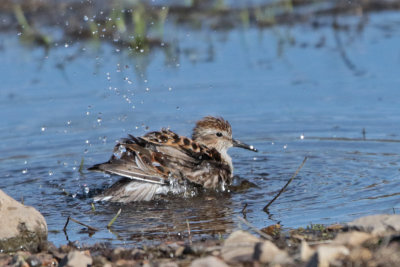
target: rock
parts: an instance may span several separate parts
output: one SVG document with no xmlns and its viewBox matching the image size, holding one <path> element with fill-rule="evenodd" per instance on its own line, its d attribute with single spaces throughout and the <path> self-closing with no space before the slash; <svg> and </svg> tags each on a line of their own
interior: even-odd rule
<svg viewBox="0 0 400 267">
<path fill-rule="evenodd" d="M 31 267 L 50 266 L 56 266 L 58 265 L 58 261 L 50 254 L 47 252 L 44 252 L 28 257 L 26 261 L 29 265 Z"/>
<path fill-rule="evenodd" d="M 228 265 L 224 262 L 218 258 L 213 256 L 209 256 L 207 257 L 198 259 L 193 261 L 190 266 L 193 267 L 228 267 Z"/>
<path fill-rule="evenodd" d="M 112 267 L 112 265 L 105 256 L 100 255 L 93 258 L 93 260 L 92 265 L 94 266 L 111 267 Z"/>
<path fill-rule="evenodd" d="M 288 256 L 286 252 L 281 250 L 277 247 L 270 241 L 264 241 L 246 232 L 242 231 L 236 231 L 229 236 L 226 240 L 223 246 L 221 253 L 224 260 L 230 263 L 241 262 L 252 262 L 257 261 L 263 263 L 276 263 L 280 264 L 289 263 Z"/>
<path fill-rule="evenodd" d="M 275 225 L 271 225 L 267 227 L 261 229 L 262 232 L 266 233 L 266 234 L 271 236 L 275 236 L 279 234 L 281 230 L 281 225 L 279 224 L 273 224 Z"/>
<path fill-rule="evenodd" d="M 0 190 L 0 250 L 7 252 L 11 252 L 23 249 L 24 250 L 35 252 L 39 251 L 42 246 L 47 242 L 47 225 L 45 219 L 37 210 L 32 207 L 26 206 L 18 202 Z"/>
<path fill-rule="evenodd" d="M 26 261 L 26 260 L 30 255 L 30 253 L 28 252 L 23 251 L 19 251 L 13 255 L 12 260 L 12 266 L 18 266 L 20 267 L 25 266 L 29 267 L 29 265 Z"/>
<path fill-rule="evenodd" d="M 175 251 L 175 257 L 179 257 L 182 256 L 184 251 L 185 251 L 185 247 L 182 246 L 178 247 Z"/>
<path fill-rule="evenodd" d="M 372 262 L 375 264 L 373 265 L 370 264 L 370 266 L 399 266 L 400 260 L 400 252 L 399 254 L 400 249 L 400 245 L 398 244 L 389 244 L 391 245 L 380 247 L 373 255 L 373 257 Z"/>
<path fill-rule="evenodd" d="M 167 261 L 163 261 L 158 263 L 158 265 L 157 263 L 158 267 L 179 267 L 179 265 L 175 262 L 168 260 Z M 133 266 L 131 265 L 130 265 L 128 266 Z"/>
<path fill-rule="evenodd" d="M 332 264 L 333 264 L 335 260 L 339 259 L 341 257 L 349 255 L 349 249 L 343 246 L 329 245 L 320 245 L 317 249 L 316 253 L 313 256 L 306 266 L 310 267 L 312 266 L 325 267 L 329 267 L 331 263 Z"/>
<path fill-rule="evenodd" d="M 262 263 L 286 264 L 288 264 L 291 262 L 289 259 L 286 251 L 281 250 L 274 244 L 270 241 L 265 241 L 262 243 L 257 243 L 255 249 L 254 255 L 253 256 L 253 260 L 256 260 Z"/>
<path fill-rule="evenodd" d="M 350 255 L 349 254 L 349 259 L 351 262 L 360 263 L 362 263 L 357 266 L 364 266 L 367 265 L 370 260 L 371 260 L 373 255 L 371 251 L 369 249 L 361 247 L 357 247 L 357 248 L 352 249 Z M 355 266 L 356 266 L 356 265 L 352 265 Z"/>
<path fill-rule="evenodd" d="M 93 261 L 90 255 L 89 251 L 79 251 L 75 250 L 68 253 L 60 263 L 59 267 L 86 267 L 90 265 L 92 265 Z"/>
<path fill-rule="evenodd" d="M 392 215 L 383 214 L 379 215 L 374 215 L 362 217 L 355 220 L 351 222 L 346 225 L 349 229 L 357 230 L 371 233 L 375 235 L 379 235 L 384 234 L 388 232 L 394 232 L 392 231 L 400 232 L 400 215 Z"/>
<path fill-rule="evenodd" d="M 228 262 L 248 262 L 252 261 L 255 249 L 255 245 L 261 241 L 260 239 L 246 232 L 240 230 L 233 232 L 225 241 L 221 252 L 224 260 Z"/>
<path fill-rule="evenodd" d="M 311 257 L 312 257 L 315 252 L 315 249 L 310 248 L 310 247 L 306 241 L 304 240 L 302 240 L 300 250 L 300 257 L 303 262 L 305 262 L 309 261 Z"/>
<path fill-rule="evenodd" d="M 11 265 L 12 261 L 12 257 L 10 255 L 6 254 L 0 253 L 0 266 L 7 266 Z"/>
<path fill-rule="evenodd" d="M 353 232 L 342 233 L 338 234 L 336 238 L 334 239 L 333 243 L 337 245 L 343 245 L 353 247 L 359 246 L 360 245 L 372 237 L 372 235 L 364 232 L 352 231 Z"/>
</svg>

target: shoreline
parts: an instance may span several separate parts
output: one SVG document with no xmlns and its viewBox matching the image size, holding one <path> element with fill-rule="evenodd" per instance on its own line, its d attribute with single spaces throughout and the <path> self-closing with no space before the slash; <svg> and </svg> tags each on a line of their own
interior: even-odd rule
<svg viewBox="0 0 400 267">
<path fill-rule="evenodd" d="M 400 263 L 400 255 L 395 253 L 400 247 L 399 237 L 400 231 L 400 215 L 372 215 L 359 218 L 349 223 L 326 226 L 318 224 L 282 232 L 279 225 L 272 225 L 262 229 L 260 235 L 252 231 L 256 229 L 234 231 L 225 239 L 211 239 L 200 241 L 192 241 L 190 236 L 185 240 L 168 241 L 152 246 L 133 246 L 129 248 L 113 247 L 103 243 L 78 247 L 71 242 L 56 248 L 50 241 L 38 252 L 18 251 L 10 253 L 0 253 L 0 266 L 7 266 L 151 266 L 256 266 L 260 265 L 275 266 L 341 266 L 345 265 L 358 266 L 390 266 Z"/>
</svg>

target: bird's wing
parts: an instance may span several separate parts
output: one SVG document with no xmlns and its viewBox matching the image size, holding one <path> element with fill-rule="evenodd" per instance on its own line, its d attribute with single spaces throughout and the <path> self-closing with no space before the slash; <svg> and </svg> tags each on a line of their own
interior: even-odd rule
<svg viewBox="0 0 400 267">
<path fill-rule="evenodd" d="M 167 184 L 170 177 L 180 180 L 186 179 L 196 184 L 200 184 L 206 187 L 214 187 L 221 179 L 225 180 L 225 177 L 230 177 L 230 168 L 222 162 L 220 153 L 214 149 L 211 149 L 186 137 L 180 136 L 169 130 L 164 129 L 161 131 L 149 133 L 142 137 L 135 137 L 130 135 L 128 138 L 123 139 L 115 146 L 113 155 L 108 162 L 95 165 L 88 170 L 100 171 L 115 174 L 137 180 L 158 184 Z M 210 179 L 213 181 L 211 184 Z"/>
<path fill-rule="evenodd" d="M 156 164 L 153 164 L 152 159 L 154 155 L 153 151 L 146 149 L 136 137 L 131 136 L 128 138 L 122 139 L 114 148 L 114 152 L 109 161 L 92 166 L 87 170 L 106 172 L 106 173 L 115 174 L 135 180 L 153 183 L 162 185 L 166 184 L 167 176 L 158 170 Z"/>
</svg>

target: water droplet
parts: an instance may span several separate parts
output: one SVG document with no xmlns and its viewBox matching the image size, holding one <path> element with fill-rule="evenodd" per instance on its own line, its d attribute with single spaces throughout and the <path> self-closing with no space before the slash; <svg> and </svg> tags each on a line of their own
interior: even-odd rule
<svg viewBox="0 0 400 267">
<path fill-rule="evenodd" d="M 44 126 L 42 126 L 41 129 L 42 132 L 46 131 L 47 128 Z"/>
<path fill-rule="evenodd" d="M 86 15 L 83 17 L 84 21 L 88 21 L 88 19 L 89 19 L 87 15 Z"/>
<path fill-rule="evenodd" d="M 28 168 L 27 170 L 26 168 L 22 170 L 22 174 L 24 174 L 28 173 Z"/>
</svg>

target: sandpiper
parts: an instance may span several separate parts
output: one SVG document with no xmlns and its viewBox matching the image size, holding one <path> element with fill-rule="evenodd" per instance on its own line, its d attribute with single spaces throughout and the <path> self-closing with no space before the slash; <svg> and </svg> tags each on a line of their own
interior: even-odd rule
<svg viewBox="0 0 400 267">
<path fill-rule="evenodd" d="M 189 183 L 208 189 L 224 190 L 226 185 L 231 183 L 233 175 L 233 169 L 232 160 L 226 151 L 231 147 L 239 147 L 258 152 L 255 148 L 232 138 L 232 130 L 229 122 L 220 117 L 207 116 L 198 121 L 194 127 L 191 139 L 177 134 L 168 129 L 148 133 L 141 137 L 130 136 L 121 140 L 114 148 L 114 152 L 109 161 L 92 166 L 89 170 L 119 175 L 124 177 L 100 195 L 95 197 L 95 201 L 129 202 L 138 201 L 147 201 L 154 199 L 156 195 L 164 194 L 170 191 L 179 192 Z"/>
</svg>

